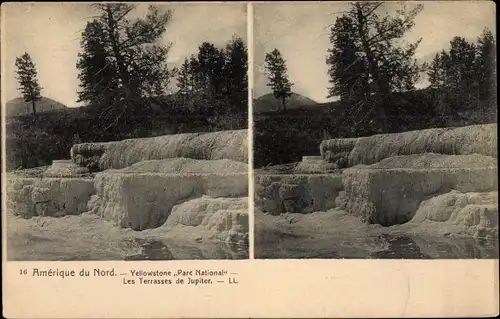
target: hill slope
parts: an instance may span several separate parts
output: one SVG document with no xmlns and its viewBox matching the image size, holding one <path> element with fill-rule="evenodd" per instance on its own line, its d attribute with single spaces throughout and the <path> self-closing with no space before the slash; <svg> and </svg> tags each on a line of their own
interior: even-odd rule
<svg viewBox="0 0 500 319">
<path fill-rule="evenodd" d="M 23 98 L 19 97 L 11 100 L 6 103 L 6 116 L 16 116 L 23 115 L 32 114 L 32 106 L 30 102 L 25 102 Z M 36 103 L 36 111 L 41 113 L 42 112 L 54 111 L 67 109 L 67 106 L 61 103 L 46 97 L 42 97 L 42 99 Z"/>
<path fill-rule="evenodd" d="M 253 107 L 253 113 L 275 112 L 281 110 L 282 104 L 281 99 L 276 99 L 272 93 L 261 96 L 254 100 Z M 292 93 L 292 95 L 287 100 L 287 109 L 297 109 L 313 107 L 317 105 L 318 103 L 311 99 L 300 94 L 296 93 Z"/>
</svg>

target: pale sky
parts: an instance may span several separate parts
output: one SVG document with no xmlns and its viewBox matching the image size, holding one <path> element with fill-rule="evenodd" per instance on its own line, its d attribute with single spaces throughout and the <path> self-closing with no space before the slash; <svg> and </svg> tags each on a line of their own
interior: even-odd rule
<svg viewBox="0 0 500 319">
<path fill-rule="evenodd" d="M 4 70 L 6 101 L 20 96 L 15 75 L 15 59 L 25 52 L 29 52 L 37 67 L 40 84 L 44 89 L 42 95 L 56 100 L 70 107 L 76 106 L 78 84 L 76 64 L 80 45 L 80 37 L 86 23 L 95 13 L 88 3 L 3 3 L 2 8 L 2 28 L 5 33 L 4 56 L 2 56 L 2 70 Z M 218 46 L 224 46 L 234 35 L 241 36 L 246 42 L 247 30 L 246 3 L 156 3 L 162 9 L 170 8 L 174 10 L 172 19 L 162 40 L 166 43 L 173 42 L 169 57 L 172 67 L 181 65 L 185 57 L 197 52 L 198 46 L 205 41 L 213 43 Z M 137 4 L 136 15 L 146 11 L 148 3 Z"/>
<path fill-rule="evenodd" d="M 295 85 L 291 90 L 311 98 L 318 102 L 326 102 L 328 82 L 326 59 L 329 42 L 329 25 L 333 24 L 337 13 L 345 10 L 348 4 L 344 2 L 320 3 L 261 3 L 253 5 L 254 23 L 254 91 L 256 97 L 270 92 L 263 69 L 265 53 L 271 51 L 275 48 L 279 49 L 287 63 L 289 78 Z M 417 59 L 430 60 L 435 52 L 449 48 L 449 43 L 454 36 L 461 36 L 474 42 L 486 26 L 495 34 L 495 22 L 496 10 L 494 2 L 484 1 L 438 1 L 434 2 L 422 2 L 425 8 L 415 20 L 415 26 L 407 36 L 410 41 L 424 37 L 416 53 Z"/>
</svg>

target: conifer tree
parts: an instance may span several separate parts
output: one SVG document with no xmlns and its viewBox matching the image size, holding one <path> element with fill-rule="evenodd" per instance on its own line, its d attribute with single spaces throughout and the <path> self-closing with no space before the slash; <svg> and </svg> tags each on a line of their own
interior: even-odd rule
<svg viewBox="0 0 500 319">
<path fill-rule="evenodd" d="M 91 83 L 95 84 L 94 80 L 87 80 L 89 76 L 103 64 L 107 64 L 113 77 L 106 85 L 101 87 L 107 87 L 106 91 L 101 93 L 120 103 L 114 103 L 113 107 L 118 110 L 118 114 L 110 126 L 132 125 L 143 128 L 143 133 L 150 129 L 151 119 L 150 103 L 145 102 L 144 98 L 163 95 L 166 90 L 170 79 L 175 73 L 167 67 L 166 61 L 171 44 L 163 45 L 159 41 L 172 17 L 172 11 L 160 12 L 157 7 L 150 5 L 145 16 L 129 20 L 130 13 L 135 9 L 135 5 L 127 3 L 97 3 L 93 5 L 97 10 L 98 15 L 91 30 L 87 29 L 83 33 L 82 46 L 83 52 L 78 63 L 80 74 L 83 79 L 81 97 L 93 96 L 88 91 L 96 86 L 87 84 Z M 87 41 L 86 37 L 95 32 L 96 43 Z M 94 53 L 87 51 L 97 49 Z M 105 53 L 106 59 L 101 58 Z"/>
<path fill-rule="evenodd" d="M 265 65 L 269 82 L 268 84 L 272 89 L 274 95 L 276 99 L 281 99 L 282 103 L 282 109 L 285 113 L 287 111 L 286 104 L 286 99 L 292 95 L 291 88 L 293 84 L 288 79 L 286 63 L 278 49 L 275 49 L 271 52 L 266 54 L 265 59 Z"/>
<path fill-rule="evenodd" d="M 18 84 L 19 82 L 19 91 L 21 92 L 25 102 L 31 103 L 32 107 L 32 114 L 36 120 L 36 104 L 41 98 L 41 92 L 42 88 L 39 84 L 37 76 L 37 72 L 36 67 L 31 57 L 28 53 L 24 53 L 21 57 L 17 57 L 15 62 Z"/>
<path fill-rule="evenodd" d="M 191 55 L 189 61 L 189 65 L 190 79 L 191 83 L 190 86 L 192 89 L 191 94 L 194 95 L 198 94 L 202 91 L 203 91 L 206 85 L 203 74 L 200 69 L 200 65 L 195 55 Z"/>
<path fill-rule="evenodd" d="M 380 119 L 386 122 L 381 125 L 390 125 L 393 129 L 397 129 L 398 121 L 389 119 L 397 116 L 400 110 L 396 107 L 397 103 L 391 100 L 393 92 L 413 90 L 421 71 L 426 67 L 414 58 L 415 52 L 421 40 L 411 43 L 403 44 L 404 35 L 414 27 L 414 20 L 424 7 L 420 4 L 408 9 L 404 4 L 392 14 L 382 12 L 383 2 L 374 1 L 352 2 L 346 11 L 338 17 L 331 30 L 330 39 L 333 47 L 330 51 L 330 57 L 326 60 L 330 67 L 329 74 L 332 84 L 338 86 L 330 90 L 330 95 L 349 96 L 353 86 L 358 88 L 357 99 L 369 98 L 368 102 L 372 105 L 369 109 L 365 108 L 363 117 L 367 117 L 374 111 Z M 355 69 L 350 69 L 351 74 L 343 74 L 344 70 L 352 64 Z"/>
<path fill-rule="evenodd" d="M 465 110 L 477 103 L 477 94 L 478 90 L 476 78 L 475 79 L 476 49 L 474 43 L 468 42 L 465 38 L 459 37 L 454 37 L 450 43 L 450 49 L 445 67 L 447 86 L 447 90 L 446 94 L 448 99 L 448 103 L 453 107 L 454 111 Z"/>
<path fill-rule="evenodd" d="M 476 49 L 477 47 L 477 56 L 475 72 L 478 84 L 480 99 L 484 101 L 489 101 L 492 105 L 496 100 L 496 46 L 495 39 L 491 31 L 486 28 L 478 39 Z"/>
<path fill-rule="evenodd" d="M 205 42 L 199 47 L 198 56 L 198 64 L 200 75 L 202 78 L 203 84 L 206 89 L 206 93 L 214 97 L 220 98 L 223 92 L 224 74 L 223 75 L 224 61 L 224 52 L 211 43 Z"/>
<path fill-rule="evenodd" d="M 182 65 L 179 70 L 177 77 L 177 85 L 179 90 L 178 92 L 184 97 L 188 96 L 191 93 L 192 89 L 192 79 L 191 81 L 192 74 L 190 69 L 190 65 L 188 57 L 187 59 L 186 57 Z"/>
<path fill-rule="evenodd" d="M 106 47 L 106 34 L 104 30 L 104 26 L 98 20 L 93 20 L 92 22 L 88 22 L 82 35 L 81 44 L 83 51 L 78 54 L 79 59 L 77 63 L 77 68 L 79 71 L 80 89 L 78 92 L 78 102 L 86 102 L 87 106 L 102 107 L 114 104 L 116 101 L 118 90 L 118 83 L 116 66 L 112 61 Z"/>
<path fill-rule="evenodd" d="M 368 71 L 363 60 L 359 55 L 362 50 L 356 41 L 354 25 L 350 17 L 344 16 L 337 19 L 331 31 L 330 40 L 334 47 L 328 50 L 330 55 L 327 58 L 329 81 L 333 85 L 328 89 L 329 93 L 328 98 L 338 96 L 343 101 L 347 103 L 354 103 L 359 100 L 364 100 L 368 90 Z"/>
<path fill-rule="evenodd" d="M 248 98 L 248 79 L 247 75 L 248 61 L 247 50 L 243 40 L 239 37 L 235 37 L 226 45 L 225 52 L 225 57 L 224 76 L 225 80 L 224 84 L 227 97 L 230 104 L 236 111 L 246 113 L 248 108 L 247 104 Z"/>
</svg>

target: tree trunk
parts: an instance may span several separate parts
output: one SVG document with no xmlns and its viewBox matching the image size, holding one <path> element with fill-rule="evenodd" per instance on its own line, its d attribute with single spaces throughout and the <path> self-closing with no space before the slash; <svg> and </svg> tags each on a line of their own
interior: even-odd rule
<svg viewBox="0 0 500 319">
<path fill-rule="evenodd" d="M 36 105 L 35 100 L 32 100 L 32 112 L 34 117 L 36 117 Z"/>
<path fill-rule="evenodd" d="M 286 104 L 286 96 L 283 96 L 282 99 L 282 108 L 283 112 L 286 112 L 287 111 Z"/>
<path fill-rule="evenodd" d="M 36 110 L 36 104 L 35 100 L 32 100 L 32 105 L 33 119 L 34 123 L 37 123 L 38 122 Z"/>
<path fill-rule="evenodd" d="M 124 103 L 123 108 L 121 111 L 123 114 L 119 121 L 115 124 L 122 130 L 127 132 L 133 129 L 134 124 L 130 122 L 134 120 L 134 104 L 136 101 L 135 96 L 132 95 L 130 81 L 119 45 L 119 35 L 117 31 L 118 25 L 118 21 L 114 18 L 113 13 L 110 7 L 107 7 L 106 9 L 109 38 L 114 57 L 118 67 L 118 72 L 124 88 Z M 130 127 L 126 126 L 130 125 Z"/>
<path fill-rule="evenodd" d="M 358 31 L 367 59 L 370 71 L 374 79 L 376 87 L 376 93 L 383 95 L 387 94 L 389 90 L 387 81 L 384 81 L 382 77 L 374 54 L 371 48 L 365 33 L 366 22 L 362 12 L 360 8 L 357 8 L 358 27 Z"/>
<path fill-rule="evenodd" d="M 382 76 L 379 69 L 376 58 L 369 44 L 365 30 L 366 26 L 366 19 L 360 7 L 357 7 L 357 11 L 358 33 L 362 43 L 363 49 L 365 52 L 370 72 L 372 76 L 375 87 L 374 93 L 379 97 L 375 102 L 376 103 L 375 107 L 378 114 L 385 122 L 393 122 L 387 118 L 390 107 L 390 98 L 389 100 L 390 91 L 387 79 Z M 391 129 L 395 129 L 392 126 Z"/>
</svg>

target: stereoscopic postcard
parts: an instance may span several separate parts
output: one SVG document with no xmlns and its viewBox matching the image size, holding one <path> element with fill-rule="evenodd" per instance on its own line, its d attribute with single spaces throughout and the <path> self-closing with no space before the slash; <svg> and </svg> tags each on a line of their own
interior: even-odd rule
<svg viewBox="0 0 500 319">
<path fill-rule="evenodd" d="M 6 2 L 1 7 L 2 196 L 3 315 L 7 318 L 125 318 L 454 317 L 499 315 L 499 294 L 496 5 L 488 1 L 255 2 Z"/>
</svg>

